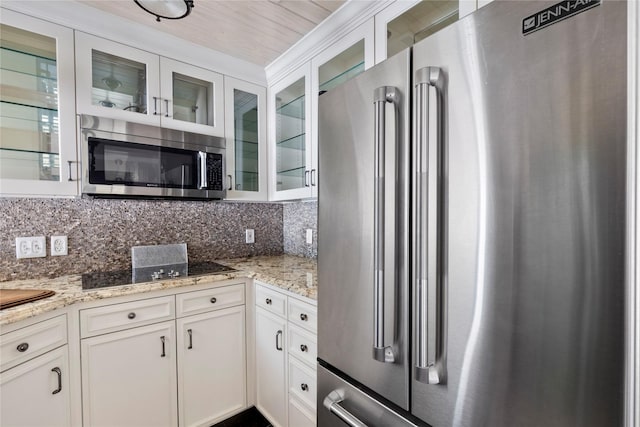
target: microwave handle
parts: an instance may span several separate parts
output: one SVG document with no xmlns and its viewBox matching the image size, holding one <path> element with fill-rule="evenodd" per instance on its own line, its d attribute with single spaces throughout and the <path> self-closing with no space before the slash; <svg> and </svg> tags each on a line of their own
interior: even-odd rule
<svg viewBox="0 0 640 427">
<path fill-rule="evenodd" d="M 205 189 L 208 187 L 207 178 L 207 152 L 198 151 L 199 165 L 199 182 L 198 189 Z"/>
</svg>

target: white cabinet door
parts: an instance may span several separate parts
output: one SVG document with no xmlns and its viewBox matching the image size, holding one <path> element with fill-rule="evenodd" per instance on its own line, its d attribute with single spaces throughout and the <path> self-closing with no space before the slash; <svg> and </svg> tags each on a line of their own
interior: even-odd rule
<svg viewBox="0 0 640 427">
<path fill-rule="evenodd" d="M 129 121 L 153 125 L 160 125 L 161 109 L 163 105 L 160 98 L 159 67 L 159 56 L 145 51 L 80 32 L 76 32 L 76 92 L 78 113 Z"/>
<path fill-rule="evenodd" d="M 256 307 L 256 342 L 257 408 L 276 426 L 283 427 L 287 425 L 287 396 L 286 341 L 286 320 L 267 312 L 261 308 Z"/>
<path fill-rule="evenodd" d="M 267 175 L 266 104 L 266 88 L 225 76 L 225 133 L 227 141 L 226 151 L 227 159 L 227 171 L 228 177 L 227 198 L 239 200 L 268 200 Z"/>
<path fill-rule="evenodd" d="M 244 305 L 177 319 L 178 372 L 180 427 L 210 426 L 245 408 L 246 404 L 245 311 Z"/>
<path fill-rule="evenodd" d="M 0 374 L 0 424 L 4 427 L 25 426 L 70 426 L 69 376 L 68 361 L 68 349 L 66 345 L 6 371 Z"/>
<path fill-rule="evenodd" d="M 71 29 L 3 9 L 0 15 L 0 147 L 0 196 L 35 195 L 59 195 L 72 196 L 78 194 L 78 181 L 76 139 L 73 33 Z"/>
<path fill-rule="evenodd" d="M 87 426 L 127 426 L 138 427 L 145 426 L 156 427 L 177 425 L 177 388 L 175 344 L 175 321 L 165 322 L 102 335 L 81 340 L 83 407 L 83 423 Z"/>
<path fill-rule="evenodd" d="M 195 133 L 224 137 L 224 108 L 223 75 L 201 68 L 160 56 L 161 125 L 165 127 Z"/>
<path fill-rule="evenodd" d="M 273 118 L 273 124 L 269 131 L 269 186 L 270 200 L 283 200 L 305 198 L 312 197 L 312 162 L 313 152 L 311 136 L 311 103 L 310 99 L 311 87 L 310 83 L 311 65 L 308 63 L 293 72 L 284 79 L 273 85 L 269 90 L 269 117 Z"/>
</svg>

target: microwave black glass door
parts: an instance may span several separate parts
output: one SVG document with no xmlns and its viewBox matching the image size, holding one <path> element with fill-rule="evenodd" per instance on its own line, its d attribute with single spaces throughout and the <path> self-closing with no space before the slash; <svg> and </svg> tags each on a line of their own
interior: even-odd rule
<svg viewBox="0 0 640 427">
<path fill-rule="evenodd" d="M 89 151 L 89 183 L 94 184 L 120 185 L 152 187 L 196 189 L 198 185 L 198 152 L 194 151 L 127 142 L 118 141 L 89 137 L 88 141 Z"/>
</svg>

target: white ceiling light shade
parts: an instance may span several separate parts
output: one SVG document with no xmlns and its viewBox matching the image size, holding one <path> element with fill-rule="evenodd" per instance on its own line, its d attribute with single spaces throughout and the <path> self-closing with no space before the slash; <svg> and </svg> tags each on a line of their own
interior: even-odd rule
<svg viewBox="0 0 640 427">
<path fill-rule="evenodd" d="M 156 16 L 156 21 L 160 22 L 160 18 L 169 19 L 180 19 L 185 17 L 190 14 L 191 11 L 194 6 L 194 0 L 134 0 L 136 4 L 149 13 Z"/>
</svg>

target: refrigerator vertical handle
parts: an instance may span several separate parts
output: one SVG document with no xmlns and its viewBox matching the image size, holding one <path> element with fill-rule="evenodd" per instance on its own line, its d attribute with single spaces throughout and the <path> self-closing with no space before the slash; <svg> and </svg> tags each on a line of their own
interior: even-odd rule
<svg viewBox="0 0 640 427">
<path fill-rule="evenodd" d="M 436 233 L 440 233 L 440 207 L 442 202 L 440 168 L 441 151 L 444 143 L 444 117 L 443 113 L 444 87 L 444 77 L 441 69 L 436 67 L 426 67 L 415 71 L 415 98 L 416 130 L 413 142 L 413 168 L 414 172 L 412 210 L 414 233 L 413 264 L 415 285 L 416 341 L 416 353 L 415 374 L 416 380 L 428 384 L 440 384 L 444 382 L 444 368 L 442 322 L 444 318 L 443 307 L 441 302 L 442 284 L 440 267 L 441 257 L 440 251 L 441 235 L 429 236 L 429 196 L 435 197 L 436 229 Z M 436 324 L 434 329 L 435 333 L 431 340 L 434 344 L 435 358 L 433 363 L 429 363 L 429 315 L 428 310 L 430 285 L 436 286 L 435 293 L 436 297 L 434 303 Z M 437 139 L 435 147 L 430 144 L 429 131 L 429 87 L 435 87 L 437 111 Z M 436 187 L 438 190 L 435 195 L 429 193 L 429 165 L 430 155 L 435 157 L 438 169 L 431 173 L 432 179 L 437 179 Z M 435 267 L 435 280 L 429 281 L 429 259 Z M 429 242 L 434 238 L 436 243 L 435 251 L 429 252 Z"/>
<path fill-rule="evenodd" d="M 393 346 L 385 346 L 385 289 L 384 276 L 385 254 L 385 150 L 386 143 L 385 138 L 385 119 L 386 103 L 392 103 L 394 107 L 394 114 L 399 115 L 397 110 L 399 94 L 395 87 L 383 86 L 374 90 L 374 98 L 375 113 L 374 122 L 375 128 L 374 133 L 375 137 L 374 146 L 375 153 L 374 166 L 374 302 L 373 316 L 374 320 L 374 329 L 373 358 L 378 361 L 386 363 L 394 363 L 395 357 Z"/>
</svg>

